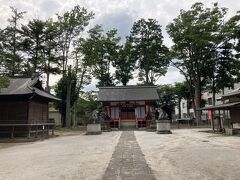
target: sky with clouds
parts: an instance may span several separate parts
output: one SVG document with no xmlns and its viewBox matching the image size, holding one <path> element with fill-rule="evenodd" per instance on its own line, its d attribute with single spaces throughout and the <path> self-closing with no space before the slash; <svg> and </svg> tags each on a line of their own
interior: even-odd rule
<svg viewBox="0 0 240 180">
<path fill-rule="evenodd" d="M 73 8 L 73 6 L 78 4 L 95 13 L 95 18 L 91 21 L 90 26 L 97 24 L 102 24 L 105 30 L 116 28 L 123 39 L 128 35 L 133 24 L 137 20 L 141 18 L 153 18 L 157 19 L 162 28 L 164 38 L 164 42 L 169 48 L 172 44 L 171 40 L 167 34 L 165 28 L 167 24 L 171 22 L 174 18 L 178 16 L 181 9 L 189 9 L 193 3 L 198 2 L 204 3 L 206 7 L 211 7 L 214 2 L 218 2 L 220 6 L 228 8 L 228 18 L 240 10 L 240 0 L 166 0 L 0 0 L 0 10 L 1 14 L 0 19 L 0 27 L 5 27 L 7 24 L 7 19 L 9 18 L 11 11 L 9 7 L 10 6 L 16 7 L 19 11 L 26 11 L 25 20 L 27 21 L 33 18 L 46 19 L 50 17 L 54 17 L 56 13 L 62 13 Z M 184 80 L 183 76 L 178 72 L 177 68 L 169 67 L 167 74 L 158 80 L 156 84 L 170 84 L 175 82 L 179 82 Z M 135 74 L 135 79 L 131 80 L 130 84 L 134 84 L 137 82 L 136 73 Z M 94 86 L 94 82 L 86 89 L 92 89 Z M 54 77 L 52 82 L 54 84 Z"/>
</svg>

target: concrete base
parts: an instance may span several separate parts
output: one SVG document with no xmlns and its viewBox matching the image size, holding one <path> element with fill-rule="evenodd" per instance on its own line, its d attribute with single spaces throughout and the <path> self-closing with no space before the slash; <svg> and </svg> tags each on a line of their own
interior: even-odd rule
<svg viewBox="0 0 240 180">
<path fill-rule="evenodd" d="M 101 124 L 88 124 L 87 126 L 87 130 L 86 135 L 97 135 L 102 133 L 101 130 Z"/>
<path fill-rule="evenodd" d="M 232 136 L 233 135 L 239 134 L 239 129 L 234 129 L 226 128 L 225 130 L 225 134 L 228 135 Z"/>
<path fill-rule="evenodd" d="M 168 120 L 159 120 L 161 121 L 157 121 L 157 128 L 156 133 L 159 134 L 171 134 L 172 133 L 170 129 L 170 121 Z"/>
</svg>

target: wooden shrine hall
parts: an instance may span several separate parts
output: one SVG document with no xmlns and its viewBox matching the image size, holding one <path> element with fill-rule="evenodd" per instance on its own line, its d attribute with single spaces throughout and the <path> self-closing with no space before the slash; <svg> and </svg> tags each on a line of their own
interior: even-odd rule
<svg viewBox="0 0 240 180">
<path fill-rule="evenodd" d="M 110 124 L 111 128 L 132 127 L 146 127 L 147 119 L 151 118 L 151 113 L 153 109 L 154 104 L 160 99 L 157 92 L 156 86 L 115 86 L 113 87 L 99 87 L 98 100 L 105 107 L 110 118 Z"/>
<path fill-rule="evenodd" d="M 37 78 L 11 78 L 10 81 L 10 85 L 6 88 L 1 89 L 0 96 L 0 137 L 8 137 L 25 136 L 29 137 L 33 135 L 35 136 L 42 135 L 40 136 L 48 135 L 50 129 L 53 134 L 54 122 L 49 122 L 48 115 L 48 103 L 51 101 L 61 101 L 60 99 L 51 94 L 47 92 L 43 89 L 41 81 Z"/>
</svg>

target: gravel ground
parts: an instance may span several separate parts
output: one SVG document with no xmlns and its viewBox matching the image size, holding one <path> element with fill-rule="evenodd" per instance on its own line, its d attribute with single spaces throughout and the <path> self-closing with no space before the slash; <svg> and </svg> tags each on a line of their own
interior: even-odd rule
<svg viewBox="0 0 240 180">
<path fill-rule="evenodd" d="M 78 179 L 82 180 L 101 179 L 108 165 L 115 147 L 121 134 L 120 130 L 112 132 L 104 133 L 101 135 L 97 135 L 87 136 L 83 135 L 65 136 L 36 142 L 16 144 L 12 146 L 1 144 L 0 149 L 0 180 L 66 180 L 73 180 Z"/>
<path fill-rule="evenodd" d="M 121 135 L 121 131 L 105 132 L 101 135 L 86 136 L 82 134 L 72 134 L 36 142 L 11 144 L 0 144 L 0 180 L 66 180 L 93 180 L 101 179 L 106 170 L 111 159 L 112 155 Z M 240 137 L 225 136 L 214 134 L 199 132 L 200 129 L 182 129 L 178 130 L 172 130 L 173 134 L 157 134 L 153 132 L 139 131 L 134 132 L 138 143 L 152 172 L 156 179 L 165 180 L 239 180 L 240 174 Z"/>
<path fill-rule="evenodd" d="M 184 130 L 172 130 L 173 134 L 165 135 L 167 134 L 157 134 L 153 132 L 135 131 L 136 138 L 145 156 L 146 161 L 152 170 L 156 179 L 167 180 L 235 180 L 239 180 L 240 176 L 240 137 L 225 136 L 201 132 L 197 129 L 186 129 Z"/>
</svg>

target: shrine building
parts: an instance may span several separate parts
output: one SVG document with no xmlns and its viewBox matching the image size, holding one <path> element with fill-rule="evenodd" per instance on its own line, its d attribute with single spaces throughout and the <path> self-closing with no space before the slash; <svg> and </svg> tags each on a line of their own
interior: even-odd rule
<svg viewBox="0 0 240 180">
<path fill-rule="evenodd" d="M 151 118 L 151 114 L 154 110 L 154 106 L 159 99 L 156 86 L 116 86 L 112 87 L 99 87 L 98 100 L 105 107 L 110 118 L 110 124 L 111 128 L 131 127 L 146 127 L 146 119 Z"/>
</svg>

